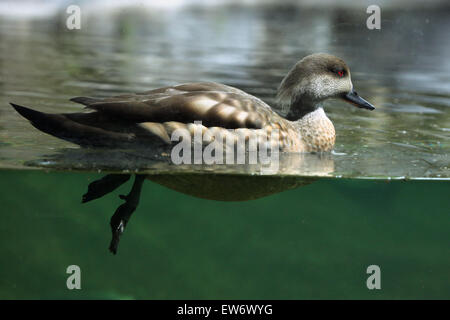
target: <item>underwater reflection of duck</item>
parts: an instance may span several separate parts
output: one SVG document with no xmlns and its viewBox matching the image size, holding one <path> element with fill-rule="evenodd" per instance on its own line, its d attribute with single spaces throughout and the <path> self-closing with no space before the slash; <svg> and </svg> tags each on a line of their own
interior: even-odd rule
<svg viewBox="0 0 450 320">
<path fill-rule="evenodd" d="M 242 137 L 247 140 L 254 133 L 269 135 L 275 130 L 279 133 L 275 142 L 281 152 L 325 152 L 333 149 L 335 141 L 335 128 L 319 104 L 324 100 L 330 98 L 340 98 L 358 107 L 373 110 L 373 106 L 358 95 L 353 89 L 349 68 L 343 60 L 331 55 L 321 53 L 306 56 L 293 67 L 282 81 L 278 89 L 277 99 L 280 106 L 288 112 L 286 118 L 282 117 L 261 100 L 236 88 L 216 83 L 207 82 L 189 83 L 152 90 L 143 93 L 122 95 L 104 99 L 80 97 L 71 100 L 82 104 L 94 112 L 55 114 L 43 113 L 12 103 L 13 107 L 35 127 L 44 132 L 84 147 L 119 148 L 145 148 L 149 149 L 172 146 L 171 136 L 178 129 L 182 129 L 192 136 L 199 130 L 205 135 L 215 136 L 218 132 L 224 136 L 230 137 L 236 141 Z M 121 198 L 125 200 L 111 219 L 113 238 L 110 247 L 111 252 L 116 253 L 119 238 L 138 203 L 141 189 L 145 176 L 137 175 L 130 194 Z M 109 175 L 89 185 L 88 193 L 83 197 L 83 202 L 90 201 L 110 192 L 128 180 L 129 176 L 123 175 Z M 179 191 L 187 190 L 193 186 L 172 186 L 165 184 Z M 163 185 L 165 181 L 156 181 Z"/>
</svg>

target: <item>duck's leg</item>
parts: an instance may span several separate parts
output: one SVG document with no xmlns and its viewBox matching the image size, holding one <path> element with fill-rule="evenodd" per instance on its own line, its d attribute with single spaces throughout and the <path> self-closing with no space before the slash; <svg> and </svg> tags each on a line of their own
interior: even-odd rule
<svg viewBox="0 0 450 320">
<path fill-rule="evenodd" d="M 121 185 L 129 180 L 130 175 L 117 174 L 109 174 L 100 179 L 93 182 L 89 184 L 87 193 L 82 196 L 82 204 L 90 201 L 101 197 L 115 190 Z"/>
<path fill-rule="evenodd" d="M 119 197 L 126 202 L 119 206 L 114 214 L 111 218 L 110 223 L 112 234 L 112 239 L 110 243 L 109 250 L 114 254 L 116 254 L 120 238 L 132 214 L 136 209 L 139 203 L 140 196 L 143 183 L 146 177 L 145 175 L 136 175 L 134 183 L 132 189 L 128 195 L 120 195 Z"/>
</svg>

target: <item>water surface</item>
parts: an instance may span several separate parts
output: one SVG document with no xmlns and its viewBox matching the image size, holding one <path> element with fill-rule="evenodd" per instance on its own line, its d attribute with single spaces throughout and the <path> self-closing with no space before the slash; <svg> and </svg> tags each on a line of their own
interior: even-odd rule
<svg viewBox="0 0 450 320">
<path fill-rule="evenodd" d="M 60 149 L 77 147 L 37 131 L 9 107 L 9 101 L 28 106 L 47 112 L 73 112 L 82 110 L 80 106 L 67 100 L 74 96 L 91 96 L 104 97 L 127 92 L 139 92 L 162 86 L 192 81 L 215 81 L 238 87 L 261 98 L 275 108 L 274 96 L 279 82 L 297 60 L 312 52 L 327 52 L 344 58 L 350 66 L 355 89 L 378 108 L 372 112 L 355 108 L 340 101 L 325 102 L 325 110 L 335 125 L 337 133 L 335 152 L 331 156 L 332 167 L 325 163 L 322 170 L 310 170 L 320 159 L 306 156 L 300 161 L 290 159 L 281 164 L 279 174 L 374 178 L 449 179 L 450 95 L 450 43 L 446 40 L 450 22 L 448 10 L 383 11 L 382 30 L 368 30 L 365 26 L 365 10 L 302 9 L 297 7 L 240 7 L 212 6 L 167 10 L 124 8 L 116 10 L 86 10 L 81 30 L 70 31 L 65 28 L 64 14 L 48 19 L 9 19 L 4 15 L 0 21 L 0 70 L 0 167 L 21 168 L 31 166 L 92 170 L 94 161 L 86 154 L 85 166 L 79 163 L 84 151 L 79 151 L 76 157 Z M 130 168 L 155 172 L 180 170 L 205 171 L 197 166 L 178 168 L 148 161 Z M 96 155 L 95 162 L 97 169 L 123 170 L 120 159 L 111 164 L 111 157 Z M 244 173 L 250 171 L 244 166 L 215 169 L 233 173 Z"/>
</svg>

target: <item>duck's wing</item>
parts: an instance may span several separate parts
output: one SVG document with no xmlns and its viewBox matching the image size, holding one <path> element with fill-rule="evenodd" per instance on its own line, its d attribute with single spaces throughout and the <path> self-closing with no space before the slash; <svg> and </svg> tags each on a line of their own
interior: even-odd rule
<svg viewBox="0 0 450 320">
<path fill-rule="evenodd" d="M 122 95 L 100 100 L 83 97 L 78 97 L 71 100 L 82 104 L 91 109 L 111 117 L 135 123 L 142 123 L 147 122 L 162 123 L 172 121 L 183 123 L 192 123 L 200 120 L 204 126 L 209 127 L 217 126 L 229 129 L 242 128 L 260 129 L 264 126 L 273 112 L 267 104 L 255 97 L 235 88 L 221 84 L 208 82 L 191 83 L 161 88 L 141 93 Z"/>
</svg>

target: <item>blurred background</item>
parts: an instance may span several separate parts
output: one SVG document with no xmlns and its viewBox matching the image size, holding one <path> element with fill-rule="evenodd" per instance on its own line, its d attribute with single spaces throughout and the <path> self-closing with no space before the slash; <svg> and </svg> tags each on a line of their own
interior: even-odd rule
<svg viewBox="0 0 450 320">
<path fill-rule="evenodd" d="M 0 200 L 2 204 L 0 232 L 0 298 L 180 298 L 245 298 L 249 299 L 360 298 L 450 298 L 449 202 L 450 80 L 450 3 L 446 1 L 359 1 L 158 0 L 152 1 L 0 1 Z M 327 101 L 324 108 L 337 129 L 337 140 L 330 167 L 315 175 L 328 177 L 305 187 L 245 203 L 226 203 L 196 199 L 147 182 L 142 201 L 123 238 L 118 256 L 113 257 L 106 250 L 110 235 L 108 220 L 121 201 L 114 195 L 83 206 L 79 203 L 88 183 L 99 177 L 94 168 L 80 166 L 80 157 L 66 157 L 64 171 L 30 170 L 30 161 L 45 169 L 59 169 L 50 156 L 63 150 L 79 150 L 73 145 L 39 132 L 9 108 L 10 101 L 48 112 L 75 112 L 81 108 L 68 100 L 75 96 L 105 97 L 126 92 L 137 92 L 188 81 L 213 81 L 235 86 L 257 96 L 273 106 L 276 89 L 287 71 L 302 57 L 315 52 L 326 52 L 343 58 L 351 68 L 354 85 L 359 94 L 378 107 L 371 113 L 337 101 Z M 369 264 L 379 264 L 382 270 L 382 291 L 369 291 L 365 285 L 366 269 Z M 67 291 L 65 268 L 72 263 L 82 267 L 82 291 Z M 368 5 L 378 5 L 381 10 L 381 30 L 369 30 L 366 25 Z M 81 29 L 67 29 L 68 6 L 75 4 L 81 9 Z M 307 173 L 301 165 L 288 169 L 299 178 Z M 96 165 L 107 164 L 111 160 L 104 156 Z M 81 168 L 91 173 L 70 172 Z M 118 191 L 125 194 L 129 185 Z"/>
</svg>

